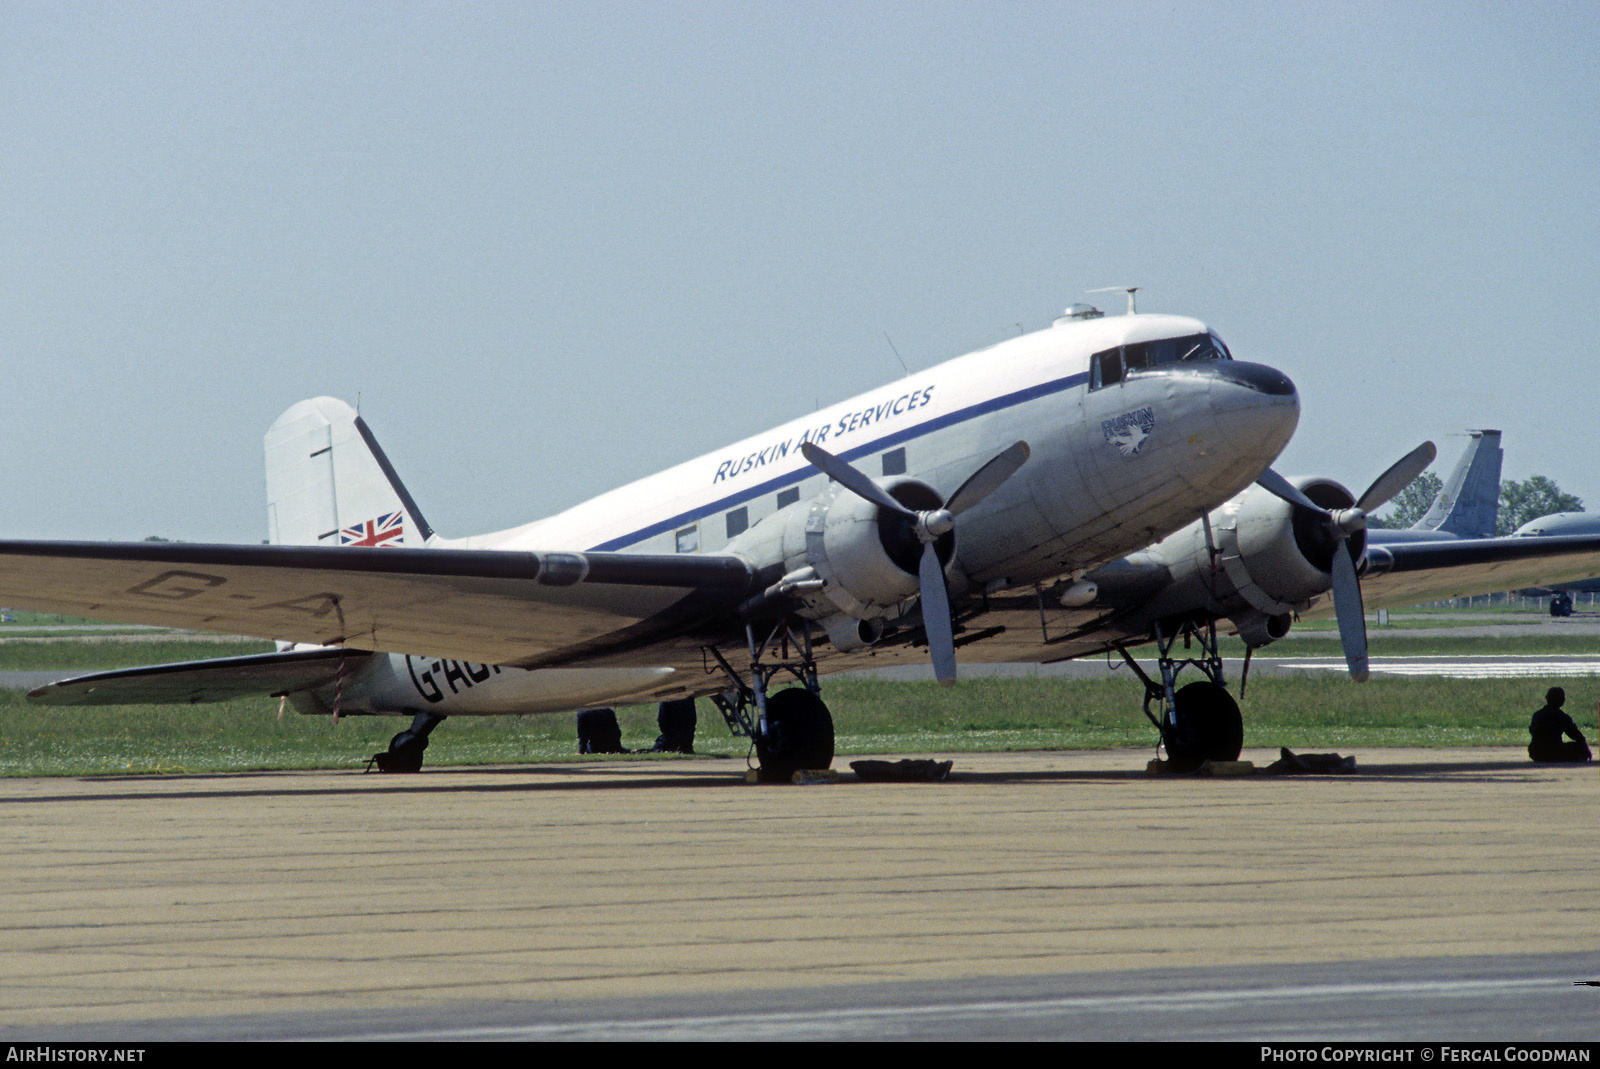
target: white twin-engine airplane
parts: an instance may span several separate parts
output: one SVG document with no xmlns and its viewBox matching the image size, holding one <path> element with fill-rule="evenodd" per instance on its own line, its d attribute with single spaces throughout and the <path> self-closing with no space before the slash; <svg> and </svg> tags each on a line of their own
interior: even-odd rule
<svg viewBox="0 0 1600 1069">
<path fill-rule="evenodd" d="M 1511 557 L 1480 539 L 1478 556 L 1407 558 L 1412 546 L 1365 552 L 1364 519 L 1432 461 L 1431 443 L 1405 457 L 1358 500 L 1330 480 L 1287 481 L 1268 468 L 1294 432 L 1300 403 L 1292 382 L 1274 368 L 1237 361 L 1202 321 L 1170 315 L 1102 316 L 1090 309 L 1063 316 L 1054 326 L 969 354 L 603 495 L 547 519 L 495 534 L 451 540 L 434 533 L 361 418 L 343 402 L 323 397 L 293 405 L 266 434 L 269 544 L 0 542 L 0 601 L 15 607 L 279 639 L 281 652 L 108 672 L 60 681 L 30 695 L 48 705 L 210 701 L 258 692 L 285 696 L 303 713 L 408 715 L 413 721 L 378 759 L 381 768 L 416 770 L 431 731 L 446 717 L 571 710 L 620 702 L 710 696 L 734 732 L 751 738 L 763 772 L 779 776 L 832 762 L 833 720 L 819 696 L 818 675 L 929 657 L 941 682 L 954 681 L 957 660 L 1050 662 L 1115 649 L 1156 642 L 1159 679 L 1143 673 L 1146 709 L 1174 762 L 1237 758 L 1243 738 L 1240 711 L 1224 688 L 1215 628 L 1220 619 L 1254 648 L 1274 640 L 1333 589 L 1353 674 L 1366 674 L 1358 569 L 1412 601 L 1471 575 L 1483 589 L 1509 589 L 1511 576 L 1600 574 L 1600 539 L 1529 540 Z M 1204 657 L 1174 656 L 1175 642 L 1199 638 Z M 1189 665 L 1206 677 L 1179 689 L 1173 681 Z"/>
</svg>

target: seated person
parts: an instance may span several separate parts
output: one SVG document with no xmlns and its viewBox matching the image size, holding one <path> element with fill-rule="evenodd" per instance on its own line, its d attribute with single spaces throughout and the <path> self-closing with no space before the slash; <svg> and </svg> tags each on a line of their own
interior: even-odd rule
<svg viewBox="0 0 1600 1069">
<path fill-rule="evenodd" d="M 654 745 L 655 752 L 673 752 L 685 754 L 694 754 L 693 741 L 697 723 L 694 698 L 663 701 L 658 706 L 658 725 L 661 732 Z"/>
<path fill-rule="evenodd" d="M 601 753 L 626 753 L 631 752 L 622 746 L 620 727 L 614 710 L 609 708 L 582 710 L 576 716 L 580 754 Z"/>
<path fill-rule="evenodd" d="M 1568 714 L 1563 709 L 1565 694 L 1563 688 L 1553 686 L 1547 693 L 1546 705 L 1534 713 L 1529 728 L 1531 739 L 1528 751 L 1532 761 L 1543 763 L 1566 762 L 1587 762 L 1592 756 L 1585 737 Z M 1562 742 L 1563 735 L 1574 741 Z"/>
</svg>

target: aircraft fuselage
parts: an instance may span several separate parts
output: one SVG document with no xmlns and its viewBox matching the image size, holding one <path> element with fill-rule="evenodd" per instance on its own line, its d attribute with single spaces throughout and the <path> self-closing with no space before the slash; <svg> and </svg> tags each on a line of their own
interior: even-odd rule
<svg viewBox="0 0 1600 1069">
<path fill-rule="evenodd" d="M 1298 419 L 1298 397 L 1290 380 L 1267 366 L 1233 361 L 1219 343 L 1186 360 L 1171 349 L 1172 339 L 1216 343 L 1203 322 L 1181 316 L 1132 315 L 1069 321 L 960 357 L 611 491 L 544 520 L 494 534 L 428 543 L 446 548 L 734 554 L 771 581 L 815 561 L 819 525 L 872 524 L 872 510 L 838 488 L 800 456 L 802 443 L 814 442 L 892 489 L 919 482 L 945 500 L 972 473 L 1014 442 L 1026 441 L 1032 455 L 1019 471 L 964 517 L 946 574 L 953 598 L 1072 578 L 1140 549 L 1186 525 L 1248 486 L 1287 444 Z M 346 711 L 397 712 L 426 708 L 441 714 L 568 710 L 639 695 L 712 692 L 722 685 L 695 666 L 674 663 L 628 668 L 449 670 L 453 662 L 391 653 L 345 683 L 341 700 Z M 836 578 L 810 601 L 810 617 L 889 618 L 915 610 L 914 583 L 901 594 L 890 575 L 886 593 L 864 599 Z M 829 670 L 826 643 L 817 652 L 820 670 Z M 310 705 L 328 706 L 332 696 L 321 692 Z"/>
</svg>

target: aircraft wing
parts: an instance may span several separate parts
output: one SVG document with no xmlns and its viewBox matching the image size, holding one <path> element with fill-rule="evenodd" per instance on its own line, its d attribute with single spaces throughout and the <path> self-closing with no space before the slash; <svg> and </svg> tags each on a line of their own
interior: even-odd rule
<svg viewBox="0 0 1600 1069">
<path fill-rule="evenodd" d="M 422 653 L 480 663 L 536 667 L 571 663 L 595 655 L 643 646 L 702 625 L 727 625 L 733 609 L 752 592 L 753 574 L 739 557 L 314 546 L 0 541 L 0 603 L 11 607 L 365 650 Z"/>
<path fill-rule="evenodd" d="M 1360 582 L 1366 608 L 1412 604 L 1431 599 L 1497 592 L 1600 576 L 1600 535 L 1557 537 L 1509 537 L 1367 546 L 1367 568 Z"/>
<path fill-rule="evenodd" d="M 335 648 L 314 648 L 111 670 L 55 681 L 28 693 L 29 700 L 42 705 L 99 705 L 192 703 L 219 701 L 246 696 L 284 694 L 335 683 L 342 667 L 351 674 L 372 654 L 361 651 L 347 651 Z"/>
</svg>

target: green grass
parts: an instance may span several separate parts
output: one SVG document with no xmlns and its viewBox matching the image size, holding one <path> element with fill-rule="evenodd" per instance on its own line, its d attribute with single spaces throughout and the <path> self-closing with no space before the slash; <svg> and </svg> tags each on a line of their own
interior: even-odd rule
<svg viewBox="0 0 1600 1069">
<path fill-rule="evenodd" d="M 1249 681 L 1243 700 L 1247 745 L 1310 748 L 1340 745 L 1458 746 L 1463 745 L 1524 745 L 1527 739 L 1527 722 L 1549 684 L 1560 683 L 1569 690 L 1569 708 L 1582 715 L 1600 695 L 1600 679 L 1582 677 L 1565 680 L 1461 680 L 1434 678 L 1375 679 L 1360 685 L 1332 672 L 1304 677 L 1258 677 Z M 847 680 L 830 685 L 827 695 L 841 736 L 864 742 L 862 749 L 901 748 L 913 738 L 947 750 L 1022 748 L 1093 748 L 1154 745 L 1154 730 L 1140 712 L 1141 694 L 1131 680 L 1066 680 L 1042 679 L 971 679 L 948 691 L 935 685 Z"/>
<path fill-rule="evenodd" d="M 1413 636 L 1403 632 L 1368 630 L 1369 651 L 1372 656 L 1418 656 L 1439 655 L 1460 656 L 1514 654 L 1541 655 L 1592 655 L 1600 651 L 1600 638 L 1593 635 L 1538 633 L 1510 638 L 1483 636 Z M 1341 655 L 1340 642 L 1337 631 L 1302 633 L 1297 629 L 1287 637 L 1258 652 L 1258 657 L 1277 658 Z M 1219 644 L 1225 657 L 1244 657 L 1245 645 L 1235 637 L 1219 635 Z"/>
<path fill-rule="evenodd" d="M 52 627 L 68 625 L 80 625 L 134 629 L 140 625 L 112 624 L 85 618 L 25 610 L 8 610 L 2 610 L 10 615 L 10 619 L 0 620 L 0 633 L 9 633 L 13 628 L 44 627 Z"/>
<path fill-rule="evenodd" d="M 0 691 L 0 776 L 34 776 L 212 772 L 320 768 L 358 768 L 410 722 L 404 717 L 351 717 L 303 716 L 288 707 L 279 719 L 277 699 L 261 698 L 198 705 L 73 707 L 36 707 L 17 692 Z M 452 717 L 431 736 L 429 764 L 494 764 L 577 760 L 575 719 L 571 713 L 504 717 Z M 748 744 L 729 736 L 709 704 L 702 703 L 699 748 L 709 755 L 744 756 Z M 627 747 L 649 747 L 657 735 L 654 706 L 618 710 Z M 652 755 L 621 760 L 663 760 L 667 757 Z"/>
<path fill-rule="evenodd" d="M 0 671 L 63 669 L 69 671 L 90 671 L 171 662 L 205 659 L 273 651 L 274 643 L 258 640 L 200 641 L 161 634 L 150 640 L 129 641 L 109 640 L 97 637 L 72 638 L 53 637 L 37 640 L 0 642 Z"/>
<path fill-rule="evenodd" d="M 288 709 L 279 719 L 276 699 L 264 698 L 195 706 L 45 707 L 30 705 L 19 693 L 0 691 L 0 776 L 205 772 L 309 768 L 357 768 L 407 724 L 403 717 L 306 717 Z M 825 678 L 823 691 L 835 718 L 838 753 L 945 754 L 1013 749 L 1154 749 L 1155 732 L 1140 711 L 1142 691 L 1129 672 L 1114 678 L 1072 681 L 1043 678 L 967 679 L 951 690 L 932 684 Z M 1247 746 L 1314 750 L 1386 746 L 1526 745 L 1528 718 L 1552 683 L 1567 687 L 1570 709 L 1581 724 L 1593 721 L 1600 678 L 1484 680 L 1378 678 L 1358 685 L 1331 671 L 1302 678 L 1255 676 L 1243 696 Z M 452 718 L 431 737 L 429 765 L 507 764 L 577 760 L 575 723 L 571 713 L 514 717 Z M 197 641 L 178 632 L 130 642 L 54 638 L 47 641 L 0 642 L 0 670 L 59 669 L 65 674 L 96 669 L 269 651 L 271 643 Z M 1594 638 L 1556 634 L 1514 639 L 1419 639 L 1375 629 L 1371 643 L 1374 655 L 1499 653 L 1586 654 L 1596 652 Z M 710 701 L 701 701 L 696 746 L 701 753 L 743 761 L 749 743 L 729 735 Z M 618 708 L 625 746 L 648 748 L 657 734 L 653 705 Z M 1337 636 L 1297 633 L 1269 649 L 1271 656 L 1338 656 Z M 634 754 L 605 760 L 673 760 L 664 756 Z M 1242 657 L 1242 645 L 1227 639 L 1224 654 Z"/>
<path fill-rule="evenodd" d="M 32 706 L 14 692 L 0 692 L 0 776 L 26 776 L 209 772 L 309 768 L 357 768 L 407 723 L 402 717 L 306 718 L 289 709 L 279 720 L 275 699 L 256 699 L 208 705 L 65 708 Z M 934 755 L 996 750 L 1154 748 L 1154 730 L 1139 711 L 1140 693 L 1130 680 L 970 679 L 949 690 L 933 684 L 853 680 L 826 680 L 826 695 L 835 716 L 838 754 L 891 753 Z M 1384 746 L 1522 746 L 1527 741 L 1527 720 L 1552 681 L 1568 687 L 1570 708 L 1585 721 L 1600 690 L 1600 679 L 1512 680 L 1377 679 L 1361 686 L 1331 673 L 1308 678 L 1259 678 L 1250 682 L 1243 703 L 1248 745 L 1310 750 Z M 433 734 L 429 765 L 511 764 L 579 759 L 573 715 L 451 718 Z M 696 748 L 703 754 L 743 759 L 749 744 L 729 735 L 709 702 L 700 702 Z M 618 708 L 625 746 L 647 748 L 657 735 L 653 706 Z M 606 760 L 672 760 L 668 757 L 632 756 Z"/>
</svg>

